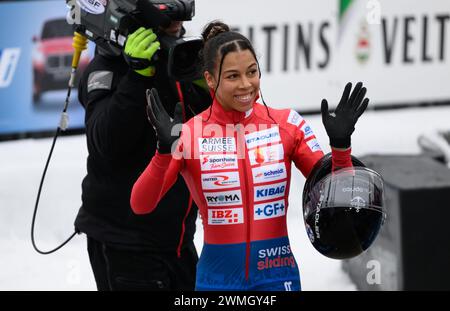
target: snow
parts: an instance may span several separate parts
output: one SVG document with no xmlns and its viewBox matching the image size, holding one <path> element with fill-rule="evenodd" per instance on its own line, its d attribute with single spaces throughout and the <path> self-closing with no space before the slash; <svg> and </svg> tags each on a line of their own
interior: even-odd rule
<svg viewBox="0 0 450 311">
<path fill-rule="evenodd" d="M 77 236 L 64 247 L 55 253 L 46 256 L 38 254 L 32 247 L 30 237 L 31 219 L 40 179 L 51 144 L 51 139 L 27 140 L 0 142 L 0 290 L 97 290 L 89 262 L 84 234 Z M 52 249 L 65 240 L 73 231 L 73 222 L 81 202 L 81 182 L 86 172 L 86 160 L 87 152 L 84 136 L 59 137 L 44 185 L 38 212 L 35 235 L 37 246 L 43 250 Z M 354 155 L 359 156 L 370 154 L 413 154 L 421 152 L 416 140 L 420 134 L 431 131 L 448 129 L 450 107 L 435 107 L 373 112 L 368 110 L 358 122 L 352 141 Z M 321 255 L 312 247 L 305 233 L 301 211 L 301 194 L 305 178 L 294 168 L 293 173 L 288 216 L 288 227 L 292 249 L 299 264 L 303 290 L 357 290 L 350 278 L 341 270 L 341 261 L 329 259 Z M 328 140 L 319 115 L 305 117 L 312 127 L 325 152 L 329 151 Z M 203 231 L 198 220 L 195 242 L 199 252 L 202 246 L 202 237 Z"/>
</svg>

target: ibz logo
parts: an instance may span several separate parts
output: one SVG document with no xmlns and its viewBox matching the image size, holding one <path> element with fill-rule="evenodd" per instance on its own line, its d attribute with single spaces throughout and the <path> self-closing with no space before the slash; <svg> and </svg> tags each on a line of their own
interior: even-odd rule
<svg viewBox="0 0 450 311">
<path fill-rule="evenodd" d="M 243 209 L 241 208 L 234 208 L 230 209 L 209 209 L 208 212 L 208 224 L 211 225 L 219 225 L 238 224 L 243 223 Z"/>
<path fill-rule="evenodd" d="M 21 51 L 20 48 L 8 48 L 0 50 L 0 88 L 4 88 L 9 87 L 12 81 L 14 75 Z"/>
</svg>

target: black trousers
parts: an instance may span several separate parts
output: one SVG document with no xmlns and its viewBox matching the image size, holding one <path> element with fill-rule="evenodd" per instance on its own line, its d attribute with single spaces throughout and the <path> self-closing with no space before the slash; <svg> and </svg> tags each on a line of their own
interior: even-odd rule
<svg viewBox="0 0 450 311">
<path fill-rule="evenodd" d="M 198 257 L 194 244 L 189 245 L 182 249 L 180 258 L 178 258 L 175 251 L 169 253 L 157 252 L 146 250 L 140 250 L 109 243 L 103 243 L 87 236 L 87 243 L 89 256 L 98 291 L 166 291 L 170 290 L 175 291 L 193 291 L 195 287 L 195 280 L 196 268 Z"/>
</svg>

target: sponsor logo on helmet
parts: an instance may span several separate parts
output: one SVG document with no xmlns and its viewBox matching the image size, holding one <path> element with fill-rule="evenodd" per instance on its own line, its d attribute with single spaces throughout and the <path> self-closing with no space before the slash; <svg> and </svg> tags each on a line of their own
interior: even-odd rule
<svg viewBox="0 0 450 311">
<path fill-rule="evenodd" d="M 342 188 L 342 192 L 361 192 L 361 193 L 365 192 L 369 194 L 372 192 L 369 189 L 360 187 L 344 187 L 346 188 Z"/>
<path fill-rule="evenodd" d="M 274 218 L 282 216 L 284 216 L 286 212 L 285 204 L 284 199 L 276 201 L 267 203 L 260 204 L 256 204 L 254 207 L 254 219 L 256 220 L 260 220 Z"/>
<path fill-rule="evenodd" d="M 243 208 L 231 208 L 229 209 L 209 209 L 208 212 L 208 224 L 211 225 L 222 225 L 239 224 L 243 223 Z"/>
<path fill-rule="evenodd" d="M 252 133 L 245 135 L 245 137 L 248 150 L 258 146 L 265 145 L 271 143 L 279 142 L 281 140 L 279 132 L 279 128 L 277 126 L 268 129 Z"/>
<path fill-rule="evenodd" d="M 366 201 L 362 198 L 359 196 L 355 196 L 357 197 L 352 198 L 350 202 L 350 205 L 355 208 L 358 213 L 360 209 L 366 207 L 367 205 Z"/>
<path fill-rule="evenodd" d="M 320 239 L 320 230 L 319 226 L 320 216 L 320 211 L 324 196 L 323 194 L 320 194 L 320 197 L 318 202 L 316 206 L 316 210 L 314 218 L 314 229 L 315 235 L 317 239 Z"/>
</svg>

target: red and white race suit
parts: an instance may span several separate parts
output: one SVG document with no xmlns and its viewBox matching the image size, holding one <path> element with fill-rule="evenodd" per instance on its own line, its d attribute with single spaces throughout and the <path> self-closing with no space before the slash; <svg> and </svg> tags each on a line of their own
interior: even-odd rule
<svg viewBox="0 0 450 311">
<path fill-rule="evenodd" d="M 300 290 L 300 279 L 297 264 L 290 248 L 286 222 L 292 163 L 307 177 L 316 162 L 324 155 L 311 128 L 296 111 L 288 109 L 280 110 L 268 108 L 256 102 L 248 112 L 225 111 L 216 100 L 210 109 L 193 118 L 184 125 L 176 153 L 165 155 L 157 153 L 135 184 L 132 192 L 131 205 L 135 213 L 150 213 L 181 173 L 199 210 L 204 230 L 204 244 L 198 265 L 196 285 L 196 290 Z M 344 151 L 332 149 L 333 168 L 351 167 L 350 149 Z M 293 189 L 300 194 L 302 189 Z"/>
</svg>

